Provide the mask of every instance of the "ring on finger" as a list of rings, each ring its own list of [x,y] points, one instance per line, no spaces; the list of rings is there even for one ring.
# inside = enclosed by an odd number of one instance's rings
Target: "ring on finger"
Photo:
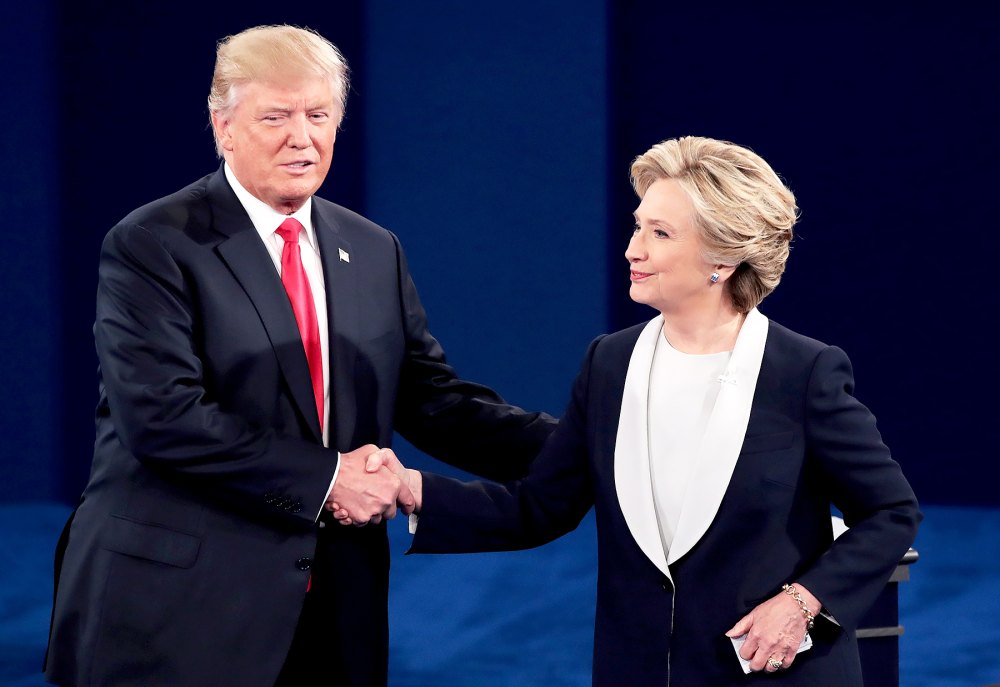
[[[767,658],[767,664],[772,668],[776,670],[781,668],[783,664],[783,659],[777,659],[773,657]]]

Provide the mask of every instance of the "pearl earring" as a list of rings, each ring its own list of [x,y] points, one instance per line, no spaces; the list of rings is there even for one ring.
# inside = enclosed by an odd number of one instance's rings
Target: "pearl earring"
[[[710,280],[713,284],[718,282],[721,275],[717,272],[713,272],[710,277]]]

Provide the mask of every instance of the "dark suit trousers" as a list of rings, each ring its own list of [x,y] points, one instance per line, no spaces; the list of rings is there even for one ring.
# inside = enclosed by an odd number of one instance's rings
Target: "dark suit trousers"
[[[373,567],[369,547],[358,549],[355,545],[357,538],[373,534],[372,530],[384,528],[384,524],[362,528],[338,525],[329,521],[321,531],[311,570],[312,574],[311,589],[307,594],[289,653],[275,687],[302,687],[306,685],[329,685],[339,687],[384,687],[387,683],[388,643],[388,625],[386,616],[373,617],[368,613],[357,612],[353,603],[367,586],[384,584],[387,588],[388,562]]]

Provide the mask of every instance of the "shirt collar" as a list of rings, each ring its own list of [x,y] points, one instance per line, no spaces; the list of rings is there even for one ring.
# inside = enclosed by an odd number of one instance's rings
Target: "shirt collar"
[[[285,215],[278,212],[246,190],[238,180],[229,165],[225,162],[224,169],[226,178],[251,220],[255,228],[263,240],[269,240],[283,221],[289,217],[294,218],[300,222],[304,228],[304,237],[313,248],[318,250],[311,218],[311,211],[312,197],[308,198],[301,208],[291,215]]]

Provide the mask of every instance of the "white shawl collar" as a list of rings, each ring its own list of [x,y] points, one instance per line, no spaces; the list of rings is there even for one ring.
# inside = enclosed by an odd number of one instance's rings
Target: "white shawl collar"
[[[662,315],[649,322],[640,334],[632,353],[627,372],[616,441],[614,471],[618,500],[631,534],[646,556],[669,578],[669,565],[685,555],[700,539],[714,519],[729,483],[744,440],[768,331],[768,319],[754,308],[747,316],[738,336],[729,364],[720,379],[722,386],[710,416],[698,454],[695,475],[687,491],[668,559],[664,553],[653,500],[648,439],[648,393],[650,370],[656,343],[663,324]]]

